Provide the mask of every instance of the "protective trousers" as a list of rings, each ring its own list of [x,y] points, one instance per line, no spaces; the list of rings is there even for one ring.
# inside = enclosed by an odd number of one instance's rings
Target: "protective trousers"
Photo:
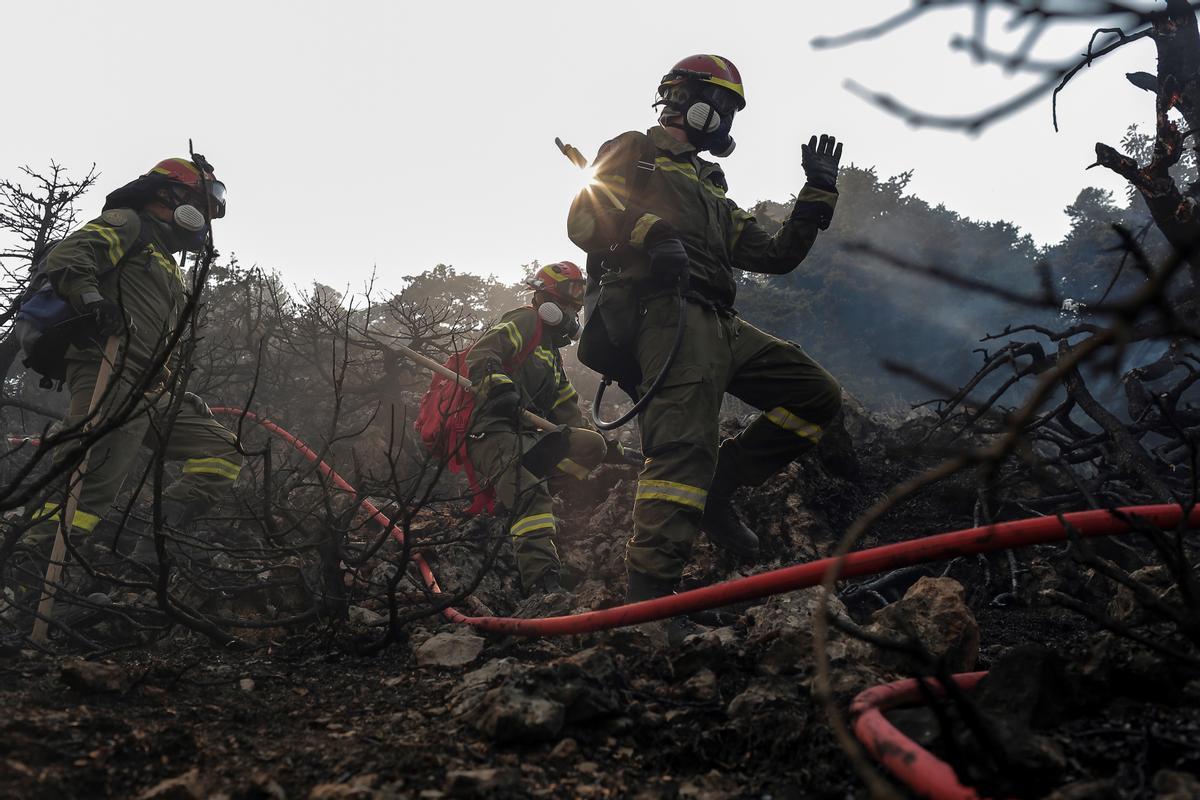
[[[557,521],[553,513],[553,501],[547,482],[560,476],[583,480],[603,459],[607,451],[607,441],[595,431],[579,428],[567,428],[556,432],[490,432],[468,439],[468,456],[487,484],[494,488],[498,502],[511,517],[510,528],[515,557],[523,586],[528,590],[547,572],[560,570],[560,562],[555,543]]]
[[[666,381],[641,415],[642,445],[647,461],[640,475],[634,507],[635,534],[626,550],[629,569],[669,583],[678,580],[690,555],[702,512],[710,496],[725,499],[739,486],[759,485],[819,440],[824,427],[841,408],[841,389],[834,379],[795,344],[771,336],[740,319],[694,302],[687,302],[686,335]],[[636,352],[646,390],[669,356],[678,315],[678,298],[668,295],[644,301]],[[720,409],[725,391],[763,411],[741,434],[718,445]]]
[[[164,392],[152,392],[139,396],[132,412],[119,428],[102,437],[91,449],[81,490],[80,502],[72,521],[73,532],[91,533],[110,506],[133,468],[140,446],[164,444],[165,459],[183,462],[180,477],[163,489],[163,501],[184,515],[168,521],[176,526],[208,510],[239,476],[243,458],[235,446],[236,436],[210,416],[203,414],[187,402],[182,402],[169,429],[167,412],[172,397]],[[64,430],[75,428],[86,419],[99,368],[98,361],[69,360],[65,377],[70,394],[69,412],[64,420]],[[139,389],[136,371],[117,368],[96,424],[101,425]],[[53,496],[35,514],[33,519],[45,521],[29,531],[26,541],[37,548],[43,539],[54,539],[61,496]]]

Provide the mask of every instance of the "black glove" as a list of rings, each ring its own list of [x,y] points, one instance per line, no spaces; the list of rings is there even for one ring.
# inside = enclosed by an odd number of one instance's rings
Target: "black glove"
[[[646,244],[646,252],[650,259],[650,266],[653,278],[667,285],[681,284],[684,288],[688,284],[690,260],[681,240],[673,235],[659,237],[652,241],[648,240]]]
[[[126,319],[123,311],[117,303],[102,297],[88,303],[84,308],[84,312],[94,317],[97,331],[102,335],[107,337],[120,335],[126,332]]]
[[[503,382],[495,385],[488,393],[486,401],[491,412],[498,416],[506,418],[515,418],[521,406],[521,393],[515,384],[511,382]]]
[[[819,141],[816,135],[811,137],[807,145],[802,145],[802,166],[808,182],[816,188],[828,191],[835,191],[839,164],[842,153],[842,144],[837,142],[834,136],[822,134]]]
[[[207,403],[197,395],[189,391],[184,393],[183,397],[183,401],[191,406],[199,416],[214,417]]]

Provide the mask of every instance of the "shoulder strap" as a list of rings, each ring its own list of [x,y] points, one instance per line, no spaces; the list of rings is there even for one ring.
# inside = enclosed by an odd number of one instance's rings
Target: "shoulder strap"
[[[635,204],[640,205],[640,196],[644,191],[650,176],[657,168],[656,160],[658,151],[650,136],[646,135],[643,140],[641,158],[635,165],[634,173],[631,180],[629,197],[631,206]]]

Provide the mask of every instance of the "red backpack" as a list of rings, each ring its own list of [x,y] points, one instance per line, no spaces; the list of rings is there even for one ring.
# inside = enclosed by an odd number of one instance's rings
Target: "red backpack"
[[[420,402],[414,427],[427,451],[445,462],[452,473],[465,472],[475,497],[474,502],[468,512],[473,514],[494,509],[494,494],[490,488],[481,488],[475,470],[468,457],[465,445],[468,430],[475,406],[472,391],[439,373],[435,373],[428,390]],[[508,374],[519,367],[540,343],[544,326],[540,317],[536,317],[535,333],[514,358],[504,363],[503,368]],[[467,358],[473,347],[454,354],[443,364],[446,368],[461,376],[467,377]]]

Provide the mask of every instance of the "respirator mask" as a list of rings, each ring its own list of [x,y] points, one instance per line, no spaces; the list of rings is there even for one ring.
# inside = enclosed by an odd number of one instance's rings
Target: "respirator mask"
[[[728,157],[734,150],[736,144],[730,134],[734,118],[741,100],[727,90],[706,83],[697,88],[688,88],[685,99],[664,101],[665,106],[683,116],[683,124],[679,125],[686,133],[688,141],[699,150],[708,152],[717,157]]]
[[[554,335],[553,340],[556,347],[562,347],[567,346],[577,339],[581,331],[581,327],[577,311],[567,314],[558,304],[551,301],[545,301],[538,307],[537,312],[544,325],[552,329]]]

